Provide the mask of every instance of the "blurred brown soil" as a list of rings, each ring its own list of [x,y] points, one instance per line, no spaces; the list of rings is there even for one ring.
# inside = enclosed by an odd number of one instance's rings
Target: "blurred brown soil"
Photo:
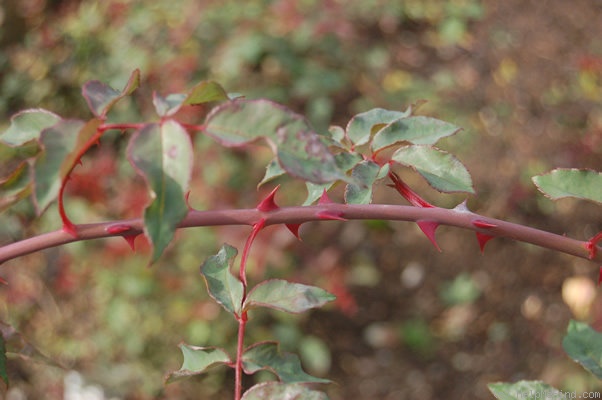
[[[560,388],[581,376],[580,368],[565,355],[560,344],[570,318],[575,318],[561,297],[563,281],[572,276],[583,276],[594,283],[597,279],[598,267],[586,261],[504,239],[490,241],[481,257],[474,234],[450,228],[440,228],[436,234],[443,252],[437,252],[412,223],[396,223],[387,228],[366,228],[354,223],[343,226],[328,225],[306,232],[304,250],[315,255],[305,255],[306,260],[334,257],[333,268],[350,268],[367,260],[376,266],[380,275],[376,283],[351,282],[350,291],[358,306],[357,313],[319,312],[307,320],[307,331],[326,339],[333,352],[333,371],[328,375],[339,384],[329,391],[332,399],[493,399],[485,384],[498,381],[543,380]],[[451,66],[462,85],[448,94],[474,122],[471,147],[476,151],[457,151],[473,175],[478,196],[468,202],[471,210],[586,240],[602,228],[602,216],[597,206],[567,199],[554,204],[537,193],[528,176],[556,167],[579,167],[602,168],[602,113],[597,102],[588,100],[586,95],[571,96],[592,53],[602,51],[602,3],[590,1],[485,1],[485,17],[471,26],[472,41],[469,46],[433,60]],[[439,297],[441,284],[467,272],[482,292],[474,303],[449,307]],[[433,336],[433,347],[423,352],[400,339],[399,331],[407,320],[424,319]],[[599,295],[589,319],[598,329],[602,328],[602,299]],[[438,196],[415,182],[436,205]],[[400,203],[393,193],[379,200]],[[427,51],[416,47],[415,52]]]

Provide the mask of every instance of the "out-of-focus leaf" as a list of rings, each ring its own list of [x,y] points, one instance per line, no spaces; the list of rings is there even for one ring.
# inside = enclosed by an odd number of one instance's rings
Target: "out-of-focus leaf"
[[[196,85],[186,93],[180,94],[181,93],[171,94],[163,97],[157,93],[153,93],[153,104],[158,115],[162,117],[171,116],[175,114],[185,105],[192,105],[215,101],[228,100],[228,95],[220,85],[213,81],[202,81]]]
[[[395,120],[381,129],[375,134],[371,143],[372,150],[376,151],[396,143],[404,141],[414,144],[434,144],[441,138],[455,134],[460,128],[450,123],[433,118],[421,116],[414,116]]]
[[[551,399],[559,399],[564,398],[564,394],[557,389],[541,381],[521,381],[514,383],[492,383],[487,385],[489,389],[498,400],[528,400]]]
[[[182,352],[184,360],[180,370],[171,372],[166,376],[165,383],[167,384],[182,380],[193,376],[202,374],[214,367],[221,365],[226,365],[232,363],[231,358],[225,350],[215,347],[202,347],[192,346],[185,344],[180,344],[179,346]]]
[[[248,374],[252,374],[260,370],[267,370],[275,374],[282,383],[330,383],[329,380],[311,376],[302,370],[301,364],[298,356],[290,353],[282,353],[279,351],[278,344],[274,342],[262,342],[253,345],[246,349],[243,355],[243,369]]]
[[[144,216],[145,226],[145,232],[151,241],[153,246],[152,262],[155,262],[173,238],[177,226],[188,213],[188,208],[184,196],[187,191],[192,172],[193,162],[192,144],[189,136],[183,127],[173,120],[167,120],[160,124],[151,124],[147,125],[133,135],[128,146],[128,155],[131,163],[146,180],[151,192],[152,202],[145,210]]]
[[[78,141],[79,133],[84,130],[85,124],[83,121],[75,120],[62,120],[50,128],[43,129],[40,140],[42,151],[38,156],[35,162],[33,172],[33,197],[37,212],[41,214],[58,195],[60,188],[62,179],[68,171],[66,171],[66,160],[73,151]]]
[[[9,385],[8,372],[7,368],[6,345],[4,337],[1,333],[0,335],[0,378],[4,383],[6,387]]]
[[[11,122],[9,128],[0,135],[0,140],[9,146],[13,147],[20,146],[30,141],[39,139],[42,131],[56,124],[61,118],[57,115],[49,111],[42,109],[30,109],[19,112],[11,117]]]
[[[443,192],[461,192],[474,193],[472,185],[472,181],[469,173],[462,163],[453,155],[438,149],[422,145],[413,145],[411,146],[405,146],[397,150],[392,156],[392,160],[404,165],[411,167],[421,174],[433,188]]]
[[[355,115],[349,122],[346,129],[346,135],[356,146],[360,146],[369,142],[371,137],[380,129],[392,122],[401,118],[408,117],[411,113],[411,108],[410,108],[404,112],[387,110],[380,108],[377,108]]]
[[[56,360],[52,359],[44,354],[27,340],[23,335],[10,325],[0,321],[0,335],[4,339],[5,354],[15,355],[22,359],[64,369],[67,368]]]
[[[323,195],[324,190],[328,191],[335,183],[319,184],[315,184],[310,182],[306,182],[306,186],[308,193],[307,197],[303,205],[304,206],[310,205],[319,199]]]
[[[352,171],[352,175],[360,184],[348,184],[345,191],[345,201],[349,204],[367,204],[371,203],[372,199],[373,185],[376,180],[383,177],[381,173],[381,167],[377,164],[369,160],[365,160],[355,166]],[[382,168],[388,172],[389,168],[389,164],[385,164]]]
[[[566,197],[574,197],[602,203],[602,172],[584,169],[555,169],[545,174],[536,176],[531,178],[539,190],[547,196],[554,200]]]
[[[320,307],[326,303],[335,300],[335,296],[320,288],[286,281],[278,279],[272,279],[260,283],[253,288],[249,293],[244,304],[243,309],[249,309],[255,307],[264,307],[271,308],[292,313],[300,313],[312,308]]]
[[[266,172],[263,178],[258,185],[258,187],[276,178],[285,174],[286,172],[282,168],[276,159],[274,159],[266,166]]]
[[[3,179],[0,179],[0,213],[5,210],[13,204],[25,198],[31,194],[31,189],[32,185],[29,179],[29,163],[23,162],[7,177]]]
[[[284,399],[299,400],[329,400],[328,396],[324,393],[309,388],[302,384],[289,384],[277,382],[263,382],[252,387],[244,393],[241,400],[280,400]]]
[[[562,345],[564,349],[571,358],[580,364],[586,369],[600,379],[602,379],[602,334],[593,329],[585,323],[571,320],[567,330],[567,334],[563,339]]]
[[[267,100],[234,100],[217,107],[206,118],[205,131],[226,146],[241,146],[262,138],[268,142],[276,155],[280,165],[290,175],[315,183],[326,183],[341,179],[348,180],[346,176],[338,167],[333,156],[323,142],[321,136],[316,133],[305,118],[278,104]]]
[[[109,110],[122,98],[130,94],[140,86],[140,72],[137,68],[132,73],[127,83],[122,91],[117,91],[106,84],[97,80],[90,81],[85,84],[82,89],[82,93],[90,109],[95,116],[99,118],[104,119]]]
[[[201,272],[206,282],[209,294],[230,313],[240,315],[241,311],[244,288],[242,282],[230,273],[230,268],[237,254],[237,249],[225,243],[216,255],[209,257],[201,266]]]

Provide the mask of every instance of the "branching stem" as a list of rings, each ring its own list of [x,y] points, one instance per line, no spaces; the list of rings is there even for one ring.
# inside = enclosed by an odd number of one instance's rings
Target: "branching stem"
[[[399,221],[408,221],[429,220],[445,225],[463,228],[497,237],[505,237],[597,262],[602,262],[602,250],[599,245],[594,252],[588,250],[587,242],[517,224],[482,216],[464,209],[424,208],[410,206],[374,204],[366,205],[324,204],[312,206],[282,207],[269,212],[264,212],[254,209],[219,210],[211,211],[190,211],[186,218],[180,223],[179,228],[227,225],[254,225],[263,218],[266,226],[278,224],[299,224],[312,221],[322,220],[318,214],[325,211],[339,214],[347,220],[365,220],[369,219]],[[131,219],[98,223],[76,225],[77,238],[61,230],[43,234],[0,247],[0,263],[41,250],[77,241],[124,235],[131,235],[143,232],[143,219]],[[111,226],[130,226],[130,231],[113,233]],[[473,224],[476,219],[481,226],[492,225],[483,229]]]

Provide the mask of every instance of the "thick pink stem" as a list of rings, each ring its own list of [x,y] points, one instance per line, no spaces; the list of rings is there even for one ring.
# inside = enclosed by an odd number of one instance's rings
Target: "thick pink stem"
[[[482,233],[496,237],[505,237],[586,259],[598,263],[602,262],[602,250],[598,244],[592,258],[587,246],[587,242],[521,225],[482,216],[465,210],[445,209],[437,207],[421,207],[373,204],[367,205],[349,205],[332,203],[312,206],[285,207],[266,213],[253,209],[202,211],[190,211],[186,218],[180,223],[179,228],[228,225],[253,225],[264,217],[266,226],[277,224],[300,224],[305,222],[323,220],[317,215],[322,211],[336,214],[347,220],[374,219],[397,221],[408,221],[429,220],[437,222],[443,225],[454,226]],[[0,247],[0,264],[8,260],[41,250],[77,241],[109,237],[118,235],[107,232],[107,228],[116,224],[125,224],[132,227],[131,234],[143,233],[143,219],[132,219],[91,224],[76,225],[78,237],[74,237],[60,230],[40,235]],[[485,223],[496,226],[489,228],[479,228],[472,223],[476,218],[481,224]]]

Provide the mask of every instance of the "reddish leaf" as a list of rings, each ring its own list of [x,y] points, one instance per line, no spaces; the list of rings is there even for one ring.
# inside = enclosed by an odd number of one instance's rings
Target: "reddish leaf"
[[[494,236],[486,234],[481,233],[479,232],[475,232],[480,248],[481,252],[484,252],[484,248],[486,243],[490,240],[494,238]]]
[[[440,223],[434,221],[422,220],[416,221],[416,222],[420,228],[427,237],[430,240],[437,250],[441,252],[441,250],[436,241],[435,232]]]
[[[267,212],[279,209],[279,207],[275,202],[275,195],[278,190],[280,186],[279,184],[275,189],[271,192],[260,202],[256,208],[260,211],[263,212]]]
[[[285,225],[298,240],[301,240],[299,233],[299,231],[301,224],[285,224]]]

